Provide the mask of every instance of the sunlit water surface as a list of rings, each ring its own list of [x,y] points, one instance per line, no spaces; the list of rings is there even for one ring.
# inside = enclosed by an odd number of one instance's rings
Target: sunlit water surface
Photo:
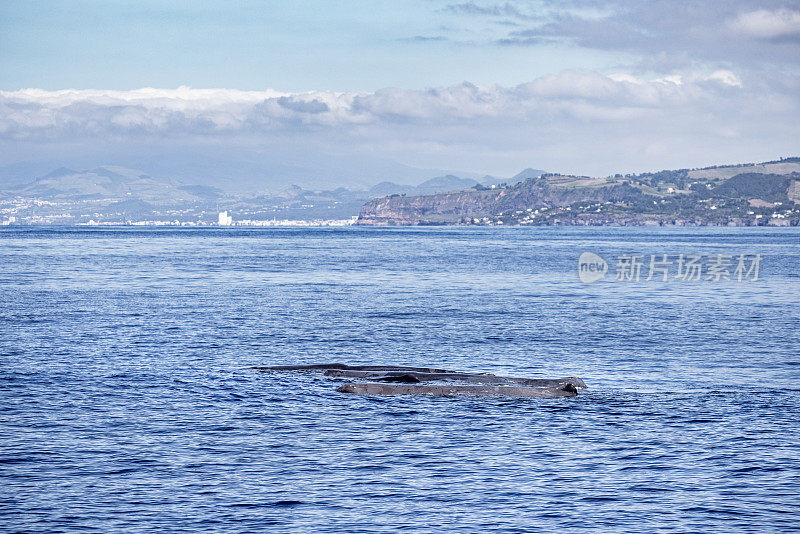
[[[499,531],[742,532],[789,531],[800,526],[800,229],[474,228],[398,229],[135,230],[11,228],[0,231],[0,530],[6,532],[464,532]],[[565,399],[362,397],[334,392],[338,382],[313,374],[266,374],[250,366],[331,362],[422,365],[523,376],[581,376],[590,389]],[[763,254],[757,282],[612,282],[615,259],[621,254]],[[577,257],[586,249],[607,258],[612,270],[607,280],[586,286],[577,279]]]

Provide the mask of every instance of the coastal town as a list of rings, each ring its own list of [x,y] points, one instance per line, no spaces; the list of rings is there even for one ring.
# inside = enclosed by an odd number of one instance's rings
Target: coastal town
[[[87,171],[58,170],[20,186],[0,191],[0,225],[235,227],[390,225],[571,226],[794,226],[800,225],[800,158],[792,157],[768,162],[610,176],[601,178],[553,173],[527,169],[508,179],[488,177],[482,182],[450,175],[433,178],[415,187],[382,181],[369,189],[346,189],[313,190],[295,186],[272,192],[228,193],[209,187],[188,185],[172,180],[159,180],[140,172],[116,167],[103,167]]]

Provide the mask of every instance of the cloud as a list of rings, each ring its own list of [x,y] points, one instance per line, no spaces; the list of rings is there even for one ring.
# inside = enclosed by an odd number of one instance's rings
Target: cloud
[[[734,73],[729,70],[721,69],[713,72],[707,76],[706,80],[713,81],[717,81],[721,83],[729,86],[738,87],[742,87],[742,83],[738,76]]]
[[[730,68],[759,70],[768,67],[797,66],[800,62],[800,11],[781,6],[780,0],[732,0],[720,3],[667,0],[656,2],[643,2],[635,0],[541,0],[525,11],[508,4],[477,4],[472,2],[450,5],[445,12],[462,16],[473,16],[472,27],[490,18],[477,33],[485,37],[484,45],[556,48],[560,51],[580,49],[616,54],[616,61],[647,70],[667,73],[700,66],[710,68]],[[502,29],[496,25],[496,18],[515,22],[515,27]]]
[[[507,2],[499,4],[480,5],[471,1],[466,3],[450,4],[445,7],[445,11],[456,14],[461,14],[485,16],[500,17],[508,17],[520,19],[526,19],[531,17],[524,13],[511,3]]]
[[[502,46],[534,46],[554,44],[559,42],[557,38],[541,35],[542,32],[534,30],[527,30],[525,31],[521,31],[511,32],[508,37],[501,38],[496,40],[495,43]]]
[[[788,37],[800,38],[800,11],[786,9],[770,10],[761,9],[754,11],[743,13],[729,22],[729,26],[735,31],[750,37],[762,39],[772,39]]]
[[[274,91],[244,91],[221,89],[144,89],[129,91],[72,90],[50,91],[31,89],[0,93],[0,136],[8,138],[57,138],[62,136],[149,135],[181,136],[263,132],[309,128],[347,128],[366,125],[385,127],[412,123],[453,124],[474,120],[519,120],[520,116],[534,116],[543,109],[581,110],[578,114],[585,115],[588,109],[607,109],[595,116],[614,117],[613,108],[649,107],[660,108],[691,98],[695,85],[680,86],[631,78],[607,76],[594,72],[566,71],[514,87],[480,87],[469,83],[420,91],[389,88],[369,93],[350,93],[318,92],[285,94]],[[732,72],[718,71],[707,77],[731,85],[742,85]]]
[[[243,91],[224,89],[143,89],[128,91],[75,90],[51,91],[32,89],[0,93],[0,139],[51,139],[83,137],[155,135],[171,137],[237,135],[270,135],[329,129],[339,135],[372,129],[388,134],[407,125],[423,126],[433,132],[449,126],[478,127],[483,123],[498,122],[514,125],[557,115],[569,120],[613,121],[665,115],[673,111],[701,107],[715,101],[722,103],[739,100],[746,93],[739,75],[729,70],[720,69],[711,72],[647,79],[625,72],[607,75],[598,72],[568,70],[513,87],[482,87],[469,83],[425,90],[383,89],[372,92],[313,92],[289,94],[272,91]],[[731,94],[730,89],[739,89],[741,94]]]
[[[785,148],[800,136],[800,78],[788,74],[751,76],[727,68],[651,77],[624,70],[611,74],[592,71],[567,70],[513,86],[483,86],[467,83],[424,90],[387,88],[371,92],[316,91],[299,93],[221,89],[143,89],[131,91],[76,90],[50,91],[35,89],[0,92],[0,148],[8,155],[24,144],[34,154],[37,146],[132,146],[143,144],[215,147],[202,150],[223,150],[268,147],[280,154],[278,147],[291,147],[302,161],[305,152],[337,154],[355,163],[366,154],[420,167],[476,169],[494,173],[499,168],[532,166],[593,174],[622,170],[713,163],[729,154],[736,162],[755,150],[767,151],[765,159],[797,151]],[[646,157],[648,145],[667,147],[657,159]]]
[[[436,42],[441,41],[445,41],[448,39],[443,36],[432,36],[420,35],[416,35],[409,38],[398,39],[403,42],[420,43]]]
[[[329,105],[317,99],[306,100],[283,96],[277,99],[277,103],[283,108],[300,113],[308,113],[313,114],[322,113],[330,111]]]

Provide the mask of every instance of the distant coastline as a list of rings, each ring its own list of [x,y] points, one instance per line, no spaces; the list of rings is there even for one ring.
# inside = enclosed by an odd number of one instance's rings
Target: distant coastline
[[[279,191],[227,193],[214,188],[188,184],[168,178],[157,178],[136,170],[110,166],[81,171],[60,168],[30,182],[0,191],[0,225],[251,227],[297,226],[418,226],[428,225],[527,226],[798,226],[800,222],[800,157],[790,157],[774,161],[599,177],[567,175],[529,168],[508,179],[488,175],[478,179],[448,175],[433,177],[415,186],[382,181],[366,189],[309,190],[293,185]]]
[[[550,174],[529,177],[514,184],[490,188],[481,187],[421,196],[392,195],[370,201],[362,209],[356,224],[363,225],[509,225],[576,226],[796,226],[800,223],[800,157],[780,161],[692,170],[663,171],[638,175],[617,175],[604,178]]]

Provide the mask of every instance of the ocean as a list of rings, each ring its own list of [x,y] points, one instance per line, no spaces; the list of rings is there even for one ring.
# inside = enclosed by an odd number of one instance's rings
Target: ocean
[[[0,230],[0,532],[425,532],[440,533],[573,531],[654,532],[790,532],[800,523],[800,228],[361,228],[180,229],[7,227]],[[427,366],[528,377],[581,376],[589,388],[570,398],[359,396],[335,392],[342,382],[314,373],[266,373],[251,367],[322,362]],[[606,277],[591,284],[579,280],[578,257],[589,250],[608,264]],[[701,279],[680,277],[688,257],[700,258]],[[648,280],[652,261],[664,267]]]

